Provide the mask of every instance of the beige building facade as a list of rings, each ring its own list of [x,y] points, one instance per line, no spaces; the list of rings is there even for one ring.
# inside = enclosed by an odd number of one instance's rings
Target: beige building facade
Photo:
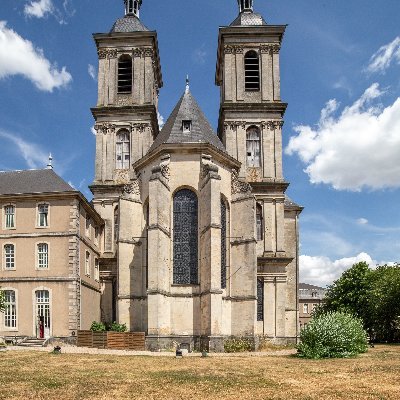
[[[328,289],[304,283],[299,283],[298,295],[299,301],[299,323],[300,329],[305,328],[312,318],[314,310],[323,303],[327,290]]]
[[[254,341],[255,348],[259,335],[280,342],[296,341],[298,334],[298,217],[303,209],[284,195],[289,185],[284,179],[282,161],[282,136],[283,118],[287,104],[281,101],[279,57],[285,26],[268,25],[260,14],[254,13],[252,0],[239,0],[239,16],[230,26],[219,28],[216,83],[222,89],[218,133],[214,132],[190,91],[189,84],[161,131],[157,122],[158,94],[163,85],[156,32],[148,30],[138,17],[142,1],[125,0],[125,17],[117,20],[109,33],[94,35],[99,57],[98,101],[92,112],[95,120],[96,138],[95,178],[91,186],[94,208],[104,221],[104,247],[99,261],[101,281],[101,317],[103,321],[125,323],[130,331],[146,331],[148,349],[166,348],[178,343],[216,351],[223,350],[224,342],[231,337],[246,337]]]
[[[69,338],[75,336],[78,329],[89,329],[92,321],[100,319],[100,289],[99,260],[102,249],[102,240],[103,221],[81,193],[72,188],[50,169],[40,170],[0,172],[0,206],[1,212],[0,243],[1,255],[0,286],[6,296],[6,310],[1,314],[0,329],[0,336],[35,337],[45,339],[53,337]]]

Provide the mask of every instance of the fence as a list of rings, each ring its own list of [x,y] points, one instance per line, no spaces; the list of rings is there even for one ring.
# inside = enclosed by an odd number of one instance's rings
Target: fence
[[[77,338],[77,347],[87,347],[103,349],[133,350],[140,351],[145,350],[145,333],[141,332],[126,332],[122,333],[118,332],[102,332],[82,331],[78,331]]]

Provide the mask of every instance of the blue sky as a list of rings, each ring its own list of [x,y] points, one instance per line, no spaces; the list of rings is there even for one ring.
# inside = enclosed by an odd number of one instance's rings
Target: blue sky
[[[254,0],[255,8],[271,24],[288,24],[281,53],[283,100],[289,103],[284,129],[284,174],[291,185],[287,193],[305,209],[301,217],[301,279],[310,283],[327,285],[355,261],[366,260],[372,264],[398,261],[400,252],[400,215],[398,206],[400,198],[400,35],[399,28],[400,2],[396,0],[375,1],[371,0]],[[115,19],[123,15],[123,0],[0,0],[0,170],[40,168],[46,165],[48,153],[53,153],[56,172],[89,197],[88,185],[93,180],[95,139],[91,129],[94,123],[89,109],[96,104],[97,86],[97,55],[91,33],[109,31]],[[186,74],[190,74],[191,90],[215,129],[217,124],[219,105],[219,90],[214,84],[218,27],[227,25],[238,15],[236,0],[144,0],[141,12],[142,23],[158,32],[164,86],[160,94],[160,113],[166,119],[183,91]]]

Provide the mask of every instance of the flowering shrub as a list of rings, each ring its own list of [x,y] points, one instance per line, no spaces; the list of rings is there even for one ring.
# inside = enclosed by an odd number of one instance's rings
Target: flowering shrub
[[[242,352],[249,352],[253,350],[253,346],[252,342],[248,339],[244,338],[231,338],[233,339],[229,339],[224,342],[224,348],[225,352],[229,353]]]
[[[340,312],[331,312],[317,316],[312,319],[308,325],[300,332],[300,343],[297,347],[299,357],[318,359],[321,358],[341,358],[354,356],[367,351],[367,335],[363,327],[362,319],[353,317],[352,315]]]

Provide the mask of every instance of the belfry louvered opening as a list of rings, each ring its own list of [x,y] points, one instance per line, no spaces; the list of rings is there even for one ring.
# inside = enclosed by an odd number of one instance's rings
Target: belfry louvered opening
[[[129,55],[124,55],[119,58],[118,65],[118,93],[130,93],[132,90],[132,59]]]
[[[260,91],[260,73],[259,58],[258,54],[254,51],[248,51],[245,55],[245,91]]]

